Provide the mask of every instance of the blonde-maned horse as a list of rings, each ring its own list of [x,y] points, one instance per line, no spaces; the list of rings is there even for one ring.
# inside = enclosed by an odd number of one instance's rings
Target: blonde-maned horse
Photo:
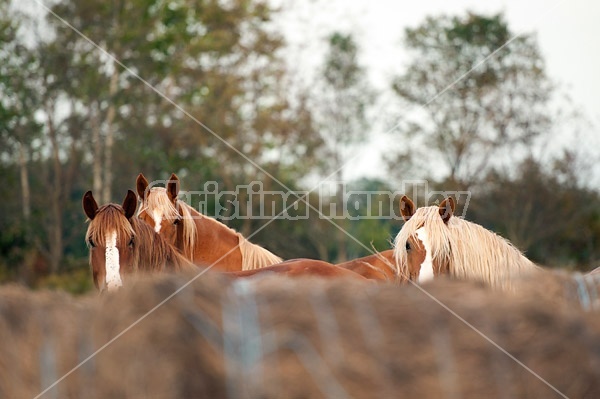
[[[507,240],[479,225],[454,216],[455,204],[454,199],[450,197],[443,200],[439,206],[424,207],[417,209],[412,201],[404,195],[400,200],[400,208],[405,224],[394,240],[394,256],[402,274],[408,275],[411,280],[421,283],[441,274],[448,274],[455,278],[481,282],[494,288],[511,289],[513,281],[522,275],[542,269],[527,258]]]
[[[180,250],[186,258],[194,263],[204,265],[214,265],[215,269],[221,271],[233,271],[248,270],[260,268],[281,262],[282,259],[261,246],[251,243],[239,233],[214,219],[207,217],[177,198],[179,193],[179,178],[173,173],[165,187],[155,187],[149,188],[148,180],[140,172],[136,181],[137,192],[142,201],[138,216],[150,225],[171,244]]]
[[[122,205],[110,203],[99,207],[91,191],[86,192],[82,199],[83,210],[90,222],[85,236],[85,240],[89,248],[89,261],[95,286],[102,293],[105,289],[111,291],[121,287],[126,276],[138,272],[182,271],[191,270],[198,270],[196,266],[187,260],[173,248],[149,226],[144,222],[134,216],[137,206],[137,197],[133,191],[129,190]]]

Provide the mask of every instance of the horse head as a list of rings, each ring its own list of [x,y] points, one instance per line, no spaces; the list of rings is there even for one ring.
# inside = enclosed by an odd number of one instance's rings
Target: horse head
[[[148,224],[170,244],[176,247],[178,238],[183,236],[183,219],[181,205],[177,200],[179,192],[180,182],[177,176],[173,173],[167,182],[165,188],[159,187],[149,187],[148,181],[141,172],[136,179],[136,187],[138,195],[142,201],[142,205],[138,217]],[[159,190],[167,193],[165,195],[158,195]],[[152,204],[149,210],[149,202]]]
[[[89,220],[89,225],[85,237],[90,253],[89,260],[95,286],[101,293],[105,290],[111,291],[117,289],[123,285],[123,275],[133,272],[135,268],[136,235],[130,219],[134,217],[137,206],[137,199],[133,191],[129,190],[121,206],[112,203],[99,207],[91,191],[85,193],[82,200],[83,210]]]
[[[399,266],[407,275],[410,280],[422,283],[431,279],[435,276],[448,272],[448,262],[442,257],[435,256],[432,245],[431,238],[432,232],[427,219],[423,220],[415,220],[411,221],[417,210],[415,205],[407,196],[403,196],[400,200],[400,211],[405,223],[404,227],[398,235],[396,241],[396,258]],[[437,216],[432,212],[433,224],[438,227],[447,225],[454,213],[455,209],[455,202],[452,197],[448,197],[441,202],[437,209]]]

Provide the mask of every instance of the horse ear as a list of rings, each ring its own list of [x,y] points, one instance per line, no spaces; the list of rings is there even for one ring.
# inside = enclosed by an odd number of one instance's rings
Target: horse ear
[[[84,195],[82,199],[82,204],[84,212],[89,219],[93,220],[97,213],[98,209],[98,205],[91,191],[87,191]]]
[[[169,197],[171,201],[175,202],[177,198],[179,192],[179,188],[180,182],[176,174],[174,172],[167,183],[166,190]]]
[[[408,221],[414,214],[416,210],[416,208],[413,202],[405,195],[404,194],[400,200],[400,211],[404,221]]]
[[[451,197],[447,197],[449,198],[444,199],[440,205],[439,206],[439,213],[444,223],[447,223],[452,216],[454,212],[455,208],[455,202],[453,198]]]
[[[137,192],[140,198],[143,200],[145,199],[146,189],[147,191],[149,183],[143,174],[144,173],[140,173],[137,178],[136,181],[136,186]]]
[[[134,215],[137,208],[137,204],[138,204],[136,195],[132,190],[128,190],[127,194],[123,202],[122,206],[124,210],[126,218],[129,219]]]

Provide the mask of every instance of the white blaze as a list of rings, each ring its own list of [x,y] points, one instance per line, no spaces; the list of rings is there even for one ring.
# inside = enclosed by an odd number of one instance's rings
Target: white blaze
[[[416,235],[422,243],[426,252],[425,258],[421,265],[418,279],[418,283],[423,283],[434,278],[433,266],[429,239],[427,233],[423,227],[421,227],[416,231]]]
[[[158,210],[154,210],[152,216],[155,224],[154,228],[156,233],[160,233],[160,232],[162,225],[162,212],[161,212]]]
[[[106,275],[106,283],[108,291],[119,288],[123,285],[120,277],[120,273],[119,252],[116,243],[117,233],[114,231],[108,235],[106,245],[105,259]]]

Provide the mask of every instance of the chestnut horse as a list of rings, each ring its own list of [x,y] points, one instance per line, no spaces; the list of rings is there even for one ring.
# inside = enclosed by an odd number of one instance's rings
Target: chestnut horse
[[[165,188],[159,187],[149,188],[149,184],[144,175],[140,173],[136,181],[137,192],[142,201],[139,217],[149,224],[170,243],[180,250],[188,260],[198,264],[209,265],[215,264],[216,269],[223,271],[236,271],[256,269],[279,263],[283,260],[263,248],[248,241],[240,234],[221,223],[198,212],[184,202],[177,199],[179,192],[179,178],[173,173]],[[388,250],[381,253],[349,261],[338,265],[370,279],[391,281],[406,281],[400,277],[393,258],[393,250]]]
[[[111,291],[122,286],[126,275],[144,271],[150,272],[195,270],[197,268],[163,240],[152,228],[138,218],[134,217],[137,206],[137,198],[133,191],[129,190],[122,205],[110,203],[99,207],[91,191],[85,193],[82,200],[83,210],[89,220],[89,225],[85,236],[85,240],[89,248],[89,261],[95,286],[102,293],[105,289]]]
[[[263,248],[246,240],[241,234],[214,219],[207,217],[177,198],[179,193],[179,178],[173,173],[165,187],[154,187],[150,188],[147,180],[140,172],[136,181],[137,192],[142,201],[142,205],[138,216],[152,227],[171,244],[180,250],[186,258],[197,264],[214,265],[215,269],[222,271],[233,271],[257,269],[281,262],[282,259]]]
[[[228,272],[224,274],[234,277],[248,277],[272,273],[288,277],[297,277],[312,276],[328,278],[349,278],[364,281],[371,280],[349,269],[323,261],[303,258],[289,260],[273,265],[258,269]]]
[[[511,289],[512,281],[522,275],[541,269],[524,256],[521,252],[505,239],[479,225],[453,216],[455,205],[454,199],[450,197],[443,200],[439,206],[424,207],[417,209],[412,201],[404,195],[400,201],[400,209],[405,223],[395,240],[395,258],[402,274],[408,275],[411,280],[422,282],[441,274],[448,274],[452,277],[482,282],[494,288]]]

